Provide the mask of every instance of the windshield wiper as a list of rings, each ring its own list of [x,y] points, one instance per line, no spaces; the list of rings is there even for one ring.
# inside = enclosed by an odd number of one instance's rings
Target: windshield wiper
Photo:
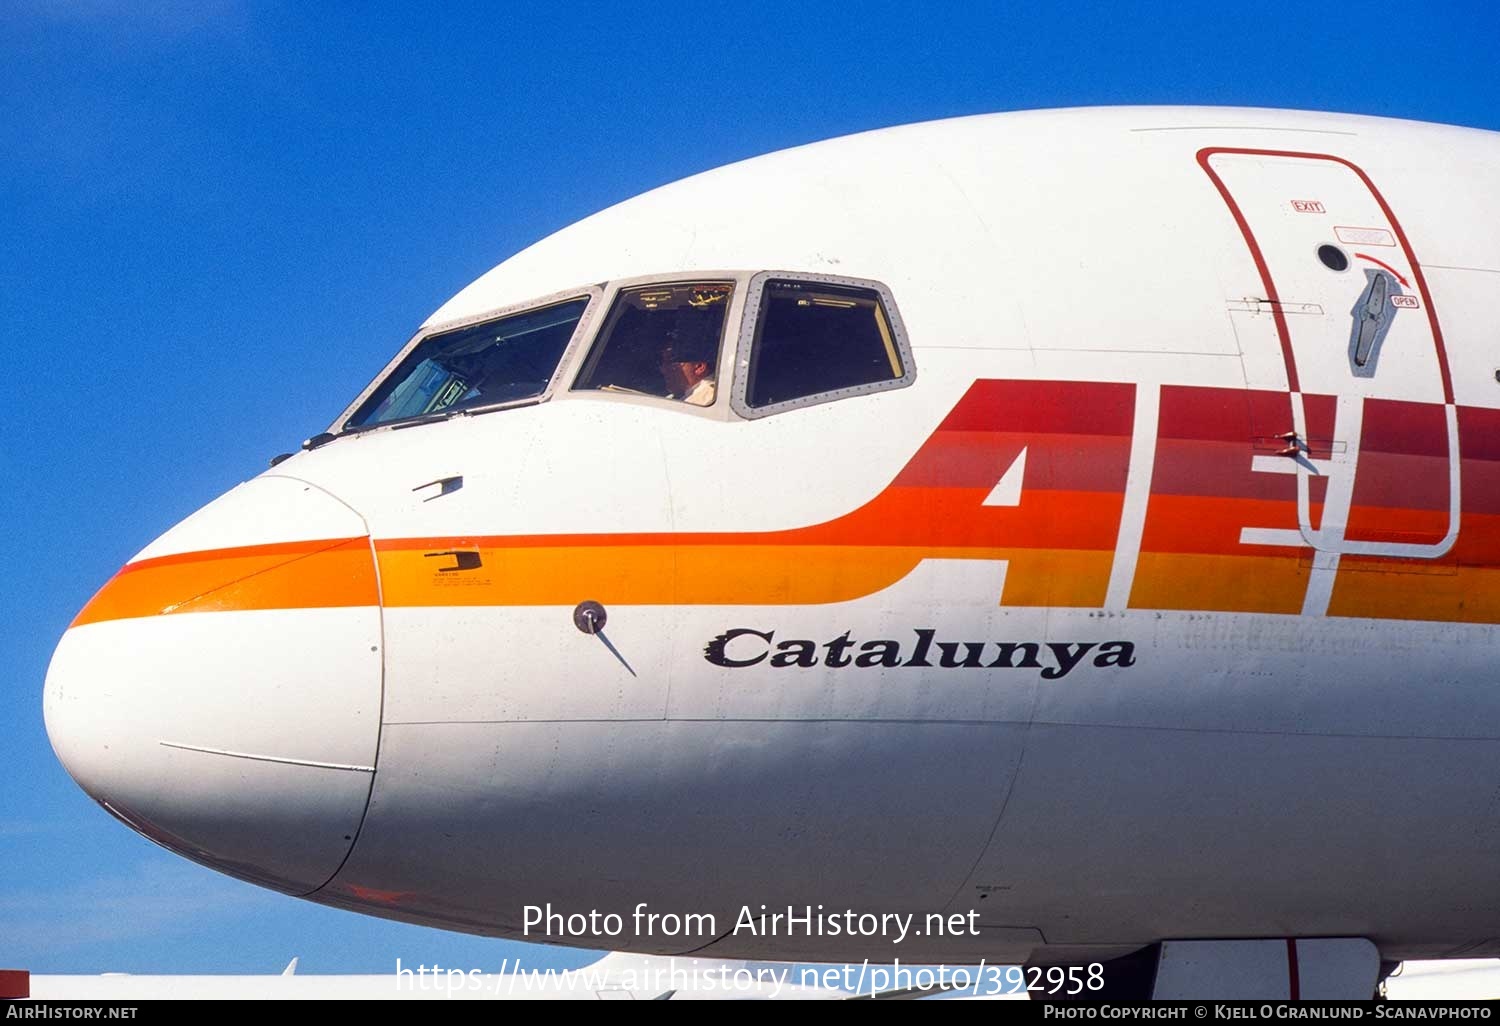
[[[401,429],[443,421],[450,418],[460,411],[456,410],[443,410],[397,421],[391,421],[381,425],[371,425],[375,426],[385,426],[394,429]]]
[[[509,400],[493,403],[462,406],[401,419],[358,425],[349,425],[336,432],[323,432],[303,442],[302,448],[308,450],[317,448],[339,438],[363,433],[381,428],[397,430],[444,421],[457,416],[465,416],[540,404],[544,396],[531,396],[519,399]]]

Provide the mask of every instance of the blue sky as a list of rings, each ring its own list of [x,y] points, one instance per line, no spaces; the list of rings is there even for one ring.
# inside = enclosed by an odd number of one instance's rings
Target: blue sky
[[[54,645],[79,607],[122,563],[163,530],[327,425],[436,306],[500,260],[565,224],[651,187],[743,157],[851,132],[954,115],[1043,107],[1136,103],[1224,104],[1348,111],[1500,129],[1494,57],[1500,6],[1480,0],[1430,4],[995,3],[991,4],[321,5],[230,0],[9,0],[0,6],[0,330],[12,388],[0,411],[0,503],[5,576],[0,599],[0,966],[43,972],[276,972],[295,954],[308,972],[380,972],[417,963],[491,969],[506,957],[538,965],[581,965],[589,955],[419,929],[322,908],[239,883],[168,854],[114,822],[75,787],[52,756],[40,716],[42,681]]]

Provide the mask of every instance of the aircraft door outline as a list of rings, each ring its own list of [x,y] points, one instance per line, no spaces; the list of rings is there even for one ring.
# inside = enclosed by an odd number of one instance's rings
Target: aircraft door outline
[[[1254,470],[1297,474],[1297,531],[1245,527],[1244,544],[1304,546],[1313,549],[1312,578],[1303,613],[1323,613],[1341,555],[1437,560],[1451,552],[1460,531],[1460,454],[1457,413],[1442,332],[1421,268],[1390,206],[1367,175],[1351,161],[1325,154],[1212,146],[1199,151],[1196,158],[1227,204],[1254,261],[1273,320],[1285,370],[1292,431],[1281,454],[1253,456]],[[1445,489],[1431,482],[1430,507],[1446,513],[1446,528],[1436,540],[1350,536],[1357,487],[1380,477],[1363,445],[1374,419],[1388,415],[1396,406],[1442,407],[1448,473]],[[1333,397],[1332,445],[1316,444],[1306,396]],[[1325,480],[1321,517],[1314,523],[1313,479]],[[1367,468],[1365,482],[1358,479],[1362,454]]]

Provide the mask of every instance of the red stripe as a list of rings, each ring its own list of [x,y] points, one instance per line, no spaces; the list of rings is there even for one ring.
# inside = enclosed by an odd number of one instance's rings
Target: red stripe
[[[26,999],[30,997],[29,982],[29,970],[0,970],[0,999]]]
[[[1382,261],[1378,259],[1362,253],[1354,253],[1356,257],[1374,263],[1394,276],[1404,285],[1409,285],[1409,282],[1394,268]]]
[[[1036,382],[999,379],[982,379],[975,382],[939,426],[937,431],[1024,431],[1029,435],[1056,433],[1075,435],[1088,434],[1131,437],[1134,420],[1134,385],[1114,382],[1068,382],[1061,389],[1056,382]]]
[[[351,543],[362,543],[367,540],[363,537],[342,538],[270,543],[210,550],[196,550],[145,559],[127,564],[118,573],[127,574],[149,569],[202,562],[207,559],[250,558],[285,556],[290,560],[324,552]]]
[[[1361,454],[1376,452],[1438,458],[1446,466],[1449,455],[1448,427],[1444,407],[1435,404],[1385,399],[1367,398],[1365,402],[1360,444]]]
[[[1252,449],[1243,438],[1235,442],[1186,441],[1164,438],[1158,443],[1151,492],[1152,497],[1167,496],[1242,498],[1286,502],[1292,509],[1297,499],[1297,480],[1295,475],[1253,472],[1251,468]]]

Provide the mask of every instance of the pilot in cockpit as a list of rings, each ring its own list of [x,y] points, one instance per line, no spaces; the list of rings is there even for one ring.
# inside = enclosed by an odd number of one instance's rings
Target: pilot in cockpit
[[[598,390],[670,399],[697,407],[710,407],[716,400],[716,374],[732,284],[715,282],[642,286],[620,292],[574,385],[573,390]]]
[[[676,325],[666,333],[664,344],[660,350],[660,371],[669,397],[698,406],[710,406],[715,398],[715,366],[717,358],[719,325],[710,317],[695,316],[699,311],[679,311]]]

